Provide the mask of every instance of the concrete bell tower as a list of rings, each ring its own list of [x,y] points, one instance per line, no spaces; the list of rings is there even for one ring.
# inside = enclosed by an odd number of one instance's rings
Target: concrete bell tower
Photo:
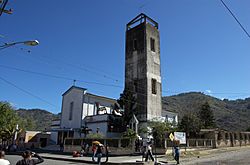
[[[144,14],[141,13],[127,24],[126,29],[126,33],[125,72],[125,89],[131,92],[135,96],[136,100],[135,108],[131,109],[133,110],[136,116],[139,121],[140,125],[156,117],[160,117],[162,109],[162,103],[161,99],[162,95],[161,79],[160,62],[160,40],[159,36],[158,23]]]

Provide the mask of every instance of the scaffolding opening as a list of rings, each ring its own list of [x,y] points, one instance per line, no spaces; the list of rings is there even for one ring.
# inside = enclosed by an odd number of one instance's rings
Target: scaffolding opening
[[[143,13],[140,14],[132,20],[127,24],[127,30],[128,30],[142,23],[149,23],[153,26],[158,29],[158,23]]]

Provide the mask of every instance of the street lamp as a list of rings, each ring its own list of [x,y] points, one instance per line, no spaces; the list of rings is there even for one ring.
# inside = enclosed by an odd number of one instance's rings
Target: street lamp
[[[5,44],[0,46],[0,50],[13,46],[19,44],[23,44],[29,46],[36,46],[40,43],[39,42],[38,40],[30,40],[28,41],[17,42],[9,43],[5,43]]]

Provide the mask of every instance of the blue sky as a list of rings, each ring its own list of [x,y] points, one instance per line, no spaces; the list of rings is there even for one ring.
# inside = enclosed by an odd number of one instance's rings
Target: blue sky
[[[249,74],[250,68],[250,40],[223,6],[219,0],[107,0],[76,0],[72,1],[56,0],[51,1],[47,0],[9,0],[8,8],[12,8],[14,12],[11,16],[5,14],[0,17],[0,43],[37,39],[41,43],[36,47],[29,47],[21,45],[2,50],[0,52],[0,100],[10,102],[17,108],[41,108],[56,113],[60,112],[62,98],[61,94],[73,84],[73,79],[77,79],[76,85],[87,88],[89,92],[96,94],[114,98],[118,98],[123,89],[124,84],[125,34],[125,27],[128,22],[140,13],[143,12],[158,22],[160,31],[162,86],[164,96],[173,95],[184,92],[199,91],[220,98],[236,99],[250,97],[250,78]],[[224,0],[248,31],[250,30],[249,0]],[[65,79],[46,76],[42,74],[64,77]]]

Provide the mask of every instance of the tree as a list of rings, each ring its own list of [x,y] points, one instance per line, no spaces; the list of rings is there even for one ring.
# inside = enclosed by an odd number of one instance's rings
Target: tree
[[[135,131],[131,129],[126,129],[128,130],[124,132],[122,136],[125,138],[129,138],[131,140],[136,138],[136,132]]]
[[[0,102],[0,136],[1,139],[5,139],[9,141],[12,139],[16,130],[16,126],[19,122],[19,119],[16,113],[15,112],[14,108],[7,102]]]
[[[27,118],[27,119],[19,117],[18,124],[19,122],[19,127],[23,130],[21,131],[30,130],[35,130],[36,125],[35,125],[34,121],[30,118]]]
[[[152,129],[152,134],[157,145],[158,145],[162,146],[167,132],[169,132],[173,131],[173,129],[170,124],[171,123],[165,122],[167,121],[162,121],[156,118],[149,122],[149,127],[153,128]]]
[[[136,112],[137,113],[135,109],[134,109],[136,101],[135,96],[134,98],[133,93],[127,90],[124,90],[122,94],[120,94],[120,98],[117,101],[121,107],[124,107],[124,113],[123,122],[123,126],[126,127],[129,123],[129,122],[131,119],[134,113],[136,116]]]
[[[199,133],[201,128],[200,121],[197,116],[198,115],[192,114],[188,113],[190,114],[185,114],[182,119],[179,125],[179,129],[182,131],[186,132],[187,133],[187,137],[196,137],[198,133]]]
[[[104,135],[100,133],[89,133],[91,134],[87,134],[86,137],[92,139],[100,139],[104,138]]]
[[[202,105],[201,110],[200,109],[199,114],[201,125],[202,128],[215,128],[216,126],[216,125],[213,112],[211,109],[211,108],[208,102],[206,102],[206,103]]]

